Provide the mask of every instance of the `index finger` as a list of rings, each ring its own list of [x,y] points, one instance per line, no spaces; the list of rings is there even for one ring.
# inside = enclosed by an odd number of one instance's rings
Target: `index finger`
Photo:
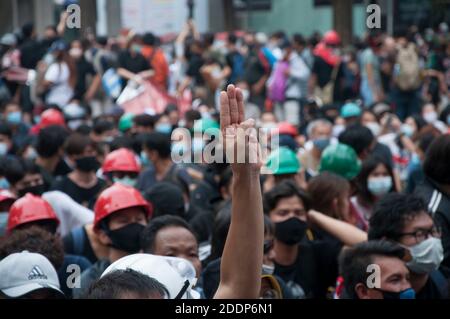
[[[220,97],[220,123],[222,132],[225,128],[226,128],[231,125],[231,117],[230,112],[229,101],[227,92],[222,91]]]

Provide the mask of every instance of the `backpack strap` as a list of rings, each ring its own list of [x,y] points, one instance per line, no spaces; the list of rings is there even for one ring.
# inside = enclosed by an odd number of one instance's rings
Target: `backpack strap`
[[[85,242],[84,227],[78,227],[80,228],[73,229],[71,232],[73,240],[74,255],[83,256],[83,250]]]
[[[441,295],[442,300],[443,299],[448,299],[449,295],[449,283],[448,281],[442,273],[441,271],[437,270],[433,271],[430,275],[430,277],[432,281],[437,287]]]

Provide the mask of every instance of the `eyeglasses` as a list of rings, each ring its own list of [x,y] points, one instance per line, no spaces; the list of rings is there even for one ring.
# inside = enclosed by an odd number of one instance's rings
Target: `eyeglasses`
[[[266,240],[264,243],[264,254],[268,254],[273,247],[274,245],[274,241],[272,240]]]
[[[410,233],[403,233],[398,235],[401,237],[407,236],[414,237],[418,243],[424,241],[430,237],[430,236],[436,238],[440,238],[442,233],[441,232],[441,228],[436,226],[432,227],[434,228],[428,229],[420,229],[414,232]]]

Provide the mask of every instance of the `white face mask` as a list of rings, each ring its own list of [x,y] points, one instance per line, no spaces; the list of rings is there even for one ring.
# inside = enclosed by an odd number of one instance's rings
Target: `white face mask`
[[[372,178],[368,179],[367,185],[370,192],[375,196],[379,197],[387,194],[392,188],[392,184],[393,186],[392,180],[390,176],[386,176],[388,177],[380,177]]]
[[[262,267],[262,274],[265,275],[273,275],[275,270],[275,266],[271,265],[269,265],[263,264]]]
[[[344,125],[335,125],[333,128],[333,136],[337,138],[346,128]]]
[[[414,246],[409,248],[413,259],[407,263],[407,266],[412,272],[420,274],[429,274],[434,271],[438,269],[440,265],[444,258],[444,253],[441,239],[432,237]]]
[[[8,145],[5,143],[0,143],[0,156],[3,156],[7,154],[8,152]]]
[[[379,136],[379,135],[381,131],[381,127],[378,123],[374,122],[369,122],[371,123],[367,123],[365,126],[370,129],[372,133],[375,137]]]
[[[435,112],[428,112],[423,115],[424,120],[428,123],[431,124],[437,121],[438,119],[438,114]]]

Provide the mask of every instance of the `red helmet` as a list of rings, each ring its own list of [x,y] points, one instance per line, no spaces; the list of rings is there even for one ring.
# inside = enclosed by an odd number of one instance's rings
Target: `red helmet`
[[[140,165],[137,160],[133,152],[125,148],[120,149],[115,151],[107,155],[103,164],[102,169],[104,173],[116,172],[117,171],[126,172],[139,173],[141,169]]]
[[[283,135],[289,135],[293,137],[294,137],[298,136],[298,132],[297,128],[293,125],[289,123],[285,122],[281,123],[279,123],[278,128],[278,134]]]
[[[134,188],[117,183],[100,193],[94,208],[95,215],[94,224],[94,229],[99,229],[100,223],[103,219],[116,212],[125,209],[135,207],[142,207],[145,211],[149,219],[153,212],[152,206],[145,200],[139,191]]]
[[[1,190],[0,191],[0,202],[2,202],[8,200],[15,200],[18,198],[15,195],[8,190],[3,189]]]
[[[42,129],[53,125],[64,126],[66,125],[64,117],[62,113],[57,110],[53,109],[49,109],[42,113],[41,118],[39,125],[40,129]]]
[[[341,43],[341,39],[339,35],[336,31],[333,30],[326,32],[323,38],[324,43],[325,43],[328,45],[338,45]]]
[[[44,220],[50,220],[55,221],[59,226],[59,220],[50,204],[40,197],[30,194],[28,194],[23,197],[17,200],[11,207],[9,211],[9,215],[7,228],[8,232],[10,232],[17,227],[26,223]]]

